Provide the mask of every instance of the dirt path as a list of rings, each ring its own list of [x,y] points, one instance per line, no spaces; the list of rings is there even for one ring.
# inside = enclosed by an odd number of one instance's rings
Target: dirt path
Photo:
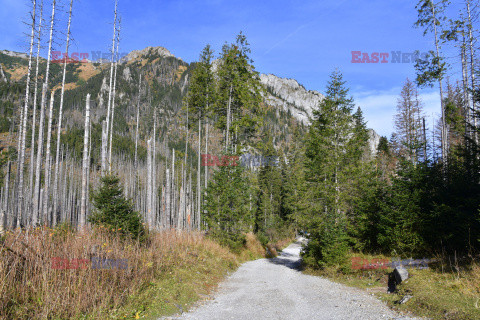
[[[276,259],[261,259],[245,263],[221,284],[213,299],[206,301],[191,311],[170,319],[222,319],[245,319],[249,320],[260,319],[294,319],[357,320],[370,319],[374,320],[383,319],[413,319],[400,316],[374,297],[363,291],[338,284],[322,278],[303,274],[296,270],[300,262],[299,256],[301,244],[297,242],[287,247]]]

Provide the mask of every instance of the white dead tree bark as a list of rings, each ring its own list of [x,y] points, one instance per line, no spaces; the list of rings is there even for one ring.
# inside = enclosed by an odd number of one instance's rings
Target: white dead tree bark
[[[107,147],[108,132],[107,128],[108,124],[106,120],[105,119],[102,123],[102,134],[101,153],[101,175],[104,176],[106,172]]]
[[[34,227],[37,224],[39,219],[40,193],[41,164],[43,149],[44,120],[45,114],[45,108],[44,103],[41,103],[38,138],[37,147],[37,152],[35,168],[35,180],[34,193],[33,210],[31,222]],[[42,89],[42,100],[44,100],[46,95],[47,88],[47,84],[45,82]]]
[[[51,222],[49,218],[49,196],[50,196],[49,192],[51,173],[51,135],[53,118],[53,114],[54,98],[55,92],[56,91],[52,90],[49,110],[47,131],[47,135],[46,150],[44,170],[45,171],[44,176],[45,179],[44,184],[44,191],[42,219],[43,223],[47,223]]]
[[[461,54],[462,76],[463,93],[463,97],[465,105],[465,138],[471,138],[470,134],[471,118],[471,111],[473,108],[469,90],[468,89],[468,68],[466,58],[466,40],[464,31],[462,37]]]
[[[440,77],[438,80],[439,84],[441,108],[442,119],[441,120],[442,126],[442,130],[441,134],[442,138],[441,144],[442,152],[442,159],[445,165],[447,160],[448,154],[448,132],[446,120],[445,115],[446,117],[445,110],[445,105],[443,97],[443,85],[442,80]],[[436,21],[436,13],[434,4],[432,2],[431,7],[433,19],[434,37],[435,42],[436,56],[437,60],[440,56],[440,46],[438,38],[438,33]]]
[[[170,228],[170,221],[171,203],[170,199],[171,191],[170,171],[167,167],[166,169],[166,173],[165,192],[165,206],[166,208],[164,214],[165,224],[164,228]]]
[[[2,65],[0,63],[0,74],[1,78],[3,81],[3,82],[7,83],[7,79],[4,72]]]
[[[111,174],[112,168],[112,146],[113,126],[114,118],[115,104],[116,90],[117,68],[118,68],[119,40],[121,23],[121,19],[119,19],[119,23],[117,35],[116,46],[115,60],[114,69],[113,92],[112,95],[111,118],[109,133],[110,134],[109,139],[109,154],[108,158],[109,166],[109,174]]]
[[[188,190],[188,196],[187,215],[187,219],[188,229],[191,230],[193,229],[192,222],[192,209],[193,203],[192,184],[192,173],[190,172],[188,184],[187,188]]]
[[[474,42],[473,31],[473,24],[470,3],[472,1],[468,0],[466,2],[468,18],[467,28],[468,28],[469,52],[470,57],[469,61],[470,65],[470,72],[471,90],[475,90],[475,69],[474,65],[475,61],[475,50],[473,42]],[[473,124],[475,129],[474,134],[475,143],[478,144],[478,134],[476,129],[477,127],[477,119],[478,117],[476,113],[476,106],[474,101],[472,101]]]
[[[34,203],[34,208],[32,218],[32,224],[35,225],[38,221],[39,215],[38,217],[40,202],[40,183],[41,167],[43,148],[44,122],[47,96],[51,55],[53,36],[54,21],[55,17],[56,0],[52,0],[52,12],[50,20],[50,32],[48,49],[47,58],[47,62],[44,83],[42,90],[41,108],[40,113],[39,134],[37,146],[37,155],[36,159],[35,180]]]
[[[180,188],[180,201],[179,212],[177,222],[177,230],[179,231],[183,229],[183,220],[185,209],[185,200],[184,183],[185,179],[183,178],[184,176],[184,172],[183,163],[182,165],[182,184]]]
[[[170,188],[170,222],[171,224],[175,224],[175,219],[177,211],[176,209],[175,196],[175,187],[176,189],[175,180],[175,149],[172,149],[172,176],[170,177],[172,186]],[[170,225],[171,228],[176,226]]]
[[[117,9],[118,1],[116,0],[115,3],[114,15],[113,34],[112,38],[111,61],[110,71],[109,88],[108,102],[107,111],[107,116],[106,120],[107,122],[107,130],[106,134],[108,139],[109,134],[110,124],[111,113],[112,95],[112,91],[113,87],[112,86],[114,75],[114,59],[115,49],[116,31],[117,13]]]
[[[147,142],[147,180],[147,214],[146,212],[147,221],[150,231],[153,227],[153,206],[152,202],[153,198],[152,177],[152,139],[150,138]]]
[[[89,146],[90,116],[90,94],[87,94],[86,101],[86,111],[84,133],[83,155],[82,170],[82,180],[81,203],[81,208],[78,227],[81,229],[86,225],[87,207],[87,201],[89,170],[89,160],[90,162],[89,153]]]
[[[139,111],[140,107],[141,89],[141,75],[140,73],[139,82],[139,90],[137,104],[136,126],[135,139],[135,148],[134,163],[135,169],[137,168],[138,164],[137,160],[138,154],[137,156],[138,148],[139,128]]]
[[[20,126],[19,137],[20,145],[18,166],[17,170],[18,174],[18,183],[17,187],[18,201],[17,206],[18,210],[17,214],[17,218],[22,224],[24,216],[23,210],[24,198],[24,189],[23,185],[24,181],[24,170],[26,142],[26,137],[28,113],[28,108],[30,93],[30,80],[32,65],[33,48],[35,35],[36,19],[36,6],[37,8],[36,0],[33,0],[32,17],[31,16],[32,22],[30,40],[29,58],[26,82],[26,88],[23,115],[20,122]],[[17,221],[17,227],[19,224]]]
[[[198,126],[199,130],[198,135],[198,151],[197,172],[197,219],[196,223],[197,225],[197,229],[200,230],[201,210],[201,118],[199,118]]]
[[[91,129],[92,127],[91,122],[89,117],[89,137],[88,156],[88,165],[87,174],[86,201],[85,200],[86,208],[85,215],[88,217],[90,213],[90,208],[89,203],[90,199],[89,195],[90,185],[90,163],[92,146],[91,145],[92,140],[91,137]]]
[[[59,167],[60,157],[60,148],[61,136],[63,109],[64,95],[65,87],[66,69],[69,51],[70,32],[71,24],[72,12],[73,4],[73,0],[70,0],[69,16],[67,30],[67,35],[65,56],[65,60],[63,64],[63,71],[61,93],[59,111],[58,119],[57,124],[57,140],[56,145],[55,168],[54,174],[53,197],[53,217],[52,222],[54,226],[57,221],[58,190]]]
[[[205,170],[204,175],[204,206],[206,205],[208,180],[208,167],[209,166],[205,165],[204,170]],[[208,145],[209,129],[208,118],[207,116],[205,121],[206,123],[205,143],[205,154],[208,155]],[[207,111],[208,109],[208,103],[207,105]]]
[[[34,172],[35,144],[36,122],[37,96],[38,85],[39,73],[39,65],[41,42],[41,32],[43,20],[43,0],[42,0],[40,6],[40,14],[37,35],[37,44],[36,65],[35,84],[34,88],[33,105],[32,130],[31,144],[30,157],[29,185],[30,191],[30,195],[33,199],[34,188],[33,184],[34,178]]]
[[[151,203],[152,209],[152,228],[156,227],[155,226],[156,206],[157,200],[156,202],[157,197],[156,180],[156,113],[155,111],[154,120],[153,138],[152,141],[152,183],[152,205]]]

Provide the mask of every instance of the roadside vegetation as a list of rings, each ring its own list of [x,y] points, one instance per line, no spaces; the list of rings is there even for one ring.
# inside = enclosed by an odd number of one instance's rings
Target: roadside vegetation
[[[198,232],[180,232],[175,230],[149,234],[147,243],[124,238],[120,232],[115,234],[103,227],[95,227],[78,233],[65,225],[52,229],[43,227],[28,231],[10,231],[2,238],[0,268],[0,318],[7,319],[120,319],[149,318],[176,313],[185,310],[197,300],[212,292],[218,283],[230,272],[234,271],[242,261],[264,257],[265,250],[253,234],[246,235],[246,245],[235,254]],[[129,265],[125,268],[114,264],[95,266],[91,258],[109,261],[127,260]],[[77,259],[87,259],[85,263]]]
[[[403,313],[426,317],[433,320],[442,319],[459,320],[480,319],[480,262],[478,258],[455,259],[455,257],[444,257],[438,256],[435,263],[430,263],[428,269],[408,268],[409,279],[399,284],[394,292],[388,292],[388,279],[393,269],[389,267],[385,269],[378,268],[372,269],[362,269],[342,271],[335,267],[330,267],[322,269],[305,268],[304,272],[311,275],[322,276],[349,286],[363,289],[384,301],[393,309]],[[348,258],[359,258],[372,261],[385,259],[392,262],[392,258],[382,255],[352,254]],[[407,302],[400,303],[406,297],[411,297]]]

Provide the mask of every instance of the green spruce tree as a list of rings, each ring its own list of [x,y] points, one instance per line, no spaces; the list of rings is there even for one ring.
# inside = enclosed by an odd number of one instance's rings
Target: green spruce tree
[[[245,171],[241,165],[224,165],[214,172],[212,177],[208,184],[206,195],[206,200],[204,219],[207,224],[207,231],[209,235],[235,250],[237,250],[243,246],[245,242],[245,234],[252,230],[253,222],[253,213],[251,199],[252,191]]]
[[[224,45],[221,53],[217,72],[218,80],[217,88],[218,96],[217,102],[215,106],[215,113],[218,117],[216,125],[221,129],[226,131],[226,148],[246,142],[254,135],[261,123],[260,110],[264,89],[260,81],[258,73],[253,65],[253,61],[249,56],[251,51],[245,35],[241,33],[237,37],[235,43]]]
[[[101,185],[96,191],[92,192],[91,197],[95,210],[88,220],[92,224],[105,227],[114,232],[119,233],[124,237],[130,237],[134,239],[139,239],[143,241],[145,238],[145,230],[139,213],[135,211],[132,203],[130,199],[124,197],[119,178],[113,175],[107,175],[101,178]]]
[[[348,90],[342,75],[339,71],[334,71],[331,76],[327,88],[325,97],[320,103],[318,109],[314,110],[314,118],[306,141],[306,170],[307,182],[312,193],[311,203],[313,215],[309,229],[311,236],[310,242],[305,251],[304,257],[306,262],[316,267],[335,266],[343,266],[346,262],[346,255],[349,249],[347,232],[348,228],[348,214],[351,209],[352,189],[362,156],[365,151],[367,135],[365,124],[360,110],[353,114],[354,103],[352,98],[348,96]]]

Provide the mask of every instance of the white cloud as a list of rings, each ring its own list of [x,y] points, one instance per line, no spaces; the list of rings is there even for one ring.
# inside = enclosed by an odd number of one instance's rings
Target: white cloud
[[[401,91],[401,87],[396,87],[386,90],[367,90],[352,92],[356,104],[362,108],[365,118],[368,123],[368,127],[373,129],[382,136],[390,137],[392,132],[394,131],[394,123],[393,119],[396,111],[397,100]],[[428,127],[431,128],[432,119],[433,117],[438,118],[440,111],[440,99],[438,91],[432,89],[427,91],[420,91],[419,97],[423,103],[423,108]]]

